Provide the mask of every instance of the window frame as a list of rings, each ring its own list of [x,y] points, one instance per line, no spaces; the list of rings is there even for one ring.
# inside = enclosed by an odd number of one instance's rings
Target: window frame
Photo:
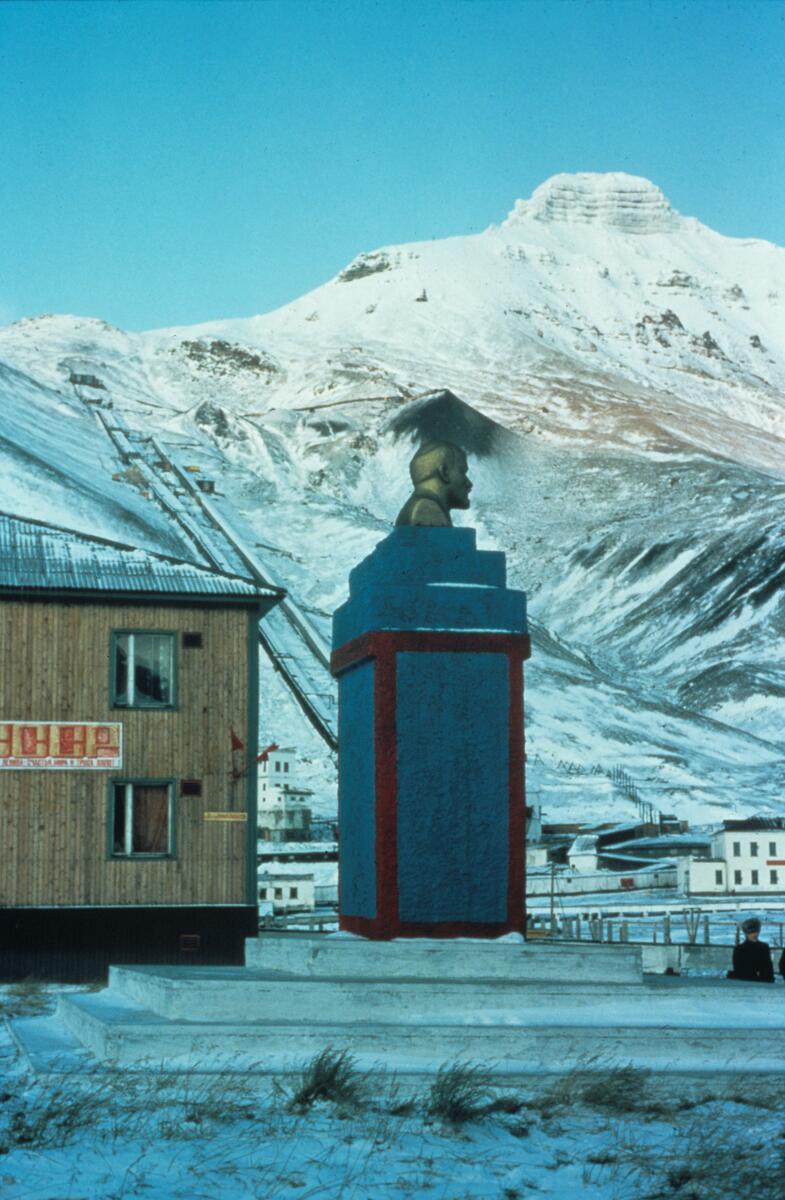
[[[739,886],[743,884],[742,874],[741,870],[736,869],[738,870],[734,870],[734,886]]]
[[[124,711],[177,711],[179,698],[178,681],[179,677],[178,634],[177,630],[167,629],[116,628],[112,630],[110,636],[110,707],[115,710]],[[171,689],[171,700],[166,703],[138,703],[128,704],[118,703],[117,694],[116,648],[118,637],[137,636],[165,636],[170,639],[172,672]]]
[[[756,868],[751,871],[751,886],[760,886],[759,881],[759,872]]]
[[[176,778],[112,777],[108,782],[107,819],[106,827],[107,839],[106,851],[108,860],[120,862],[170,861],[177,859],[176,818]],[[115,786],[164,786],[168,788],[169,848],[165,853],[126,852],[116,853],[114,847]]]

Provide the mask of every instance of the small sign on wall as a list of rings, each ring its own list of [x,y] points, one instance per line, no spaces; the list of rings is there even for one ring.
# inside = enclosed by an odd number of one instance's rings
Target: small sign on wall
[[[221,811],[208,811],[204,813],[204,821],[233,822],[240,822],[245,823],[247,820],[247,812]]]
[[[117,769],[122,767],[122,722],[58,722],[0,721],[0,769],[93,770]]]

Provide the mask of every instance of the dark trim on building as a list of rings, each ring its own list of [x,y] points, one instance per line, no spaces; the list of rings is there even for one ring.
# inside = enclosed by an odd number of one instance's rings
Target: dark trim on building
[[[246,748],[246,809],[247,813],[246,838],[246,900],[249,905],[253,905],[258,914],[257,874],[258,774],[257,758],[259,751],[259,659],[260,649],[258,624],[263,612],[262,608],[248,613],[247,670],[248,674]]]
[[[104,981],[110,964],[243,965],[245,938],[258,936],[258,909],[256,905],[194,906],[148,906],[0,908],[0,980],[10,982],[32,977],[55,982]]]

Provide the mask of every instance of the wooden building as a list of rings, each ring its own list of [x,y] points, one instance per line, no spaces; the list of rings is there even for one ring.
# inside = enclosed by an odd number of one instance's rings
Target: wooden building
[[[243,938],[257,930],[256,835],[257,816],[258,622],[283,594],[250,579],[226,574],[158,554],[0,513],[0,977],[92,978],[100,974],[109,961],[242,962]]]

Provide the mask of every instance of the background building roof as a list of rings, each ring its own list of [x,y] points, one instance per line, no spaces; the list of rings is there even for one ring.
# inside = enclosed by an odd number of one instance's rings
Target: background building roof
[[[227,574],[151,551],[0,512],[0,590],[11,593],[52,590],[103,591],[138,593],[154,592],[206,596],[280,597],[278,589],[261,586],[251,579]]]

